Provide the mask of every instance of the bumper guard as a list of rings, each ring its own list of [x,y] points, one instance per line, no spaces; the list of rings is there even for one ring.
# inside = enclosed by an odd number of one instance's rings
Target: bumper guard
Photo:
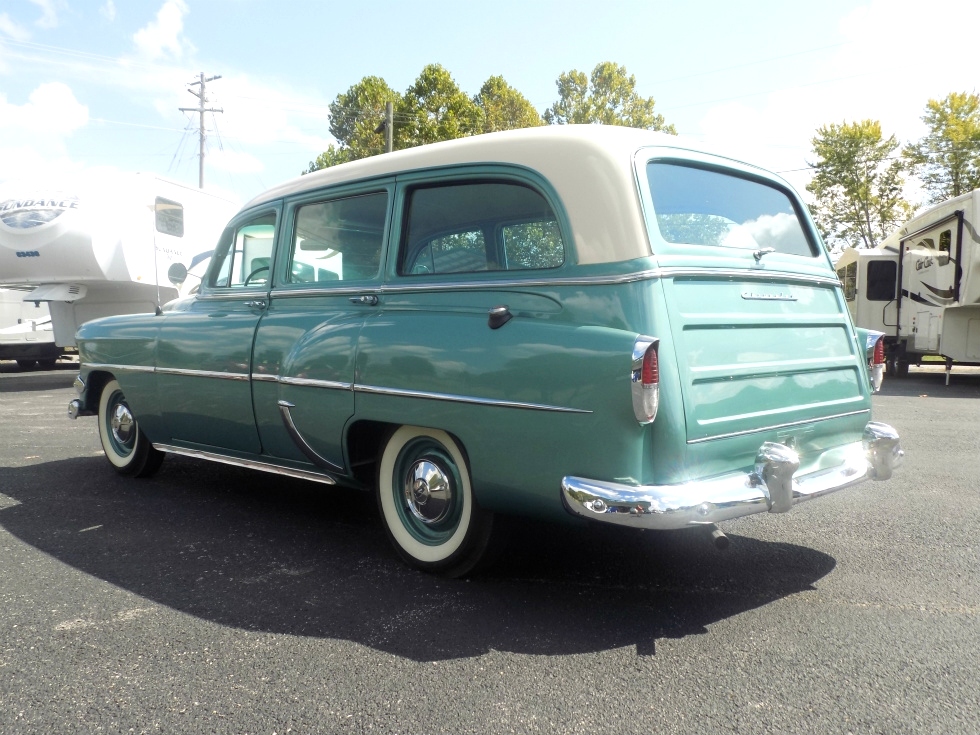
[[[575,515],[603,522],[648,529],[667,530],[719,522],[761,512],[786,513],[797,503],[855,485],[870,479],[887,481],[904,456],[897,432],[889,425],[877,422],[868,422],[862,440],[845,449],[843,462],[835,466],[796,476],[801,461],[796,451],[782,444],[767,441],[760,447],[753,472],[734,473],[681,485],[635,485],[570,477],[562,479],[562,499],[567,510]]]

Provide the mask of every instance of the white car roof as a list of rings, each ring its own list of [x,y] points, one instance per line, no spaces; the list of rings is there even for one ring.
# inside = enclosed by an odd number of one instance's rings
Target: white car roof
[[[626,127],[597,125],[551,125],[474,136],[397,151],[331,167],[287,181],[261,194],[246,205],[245,209],[285,197],[339,184],[421,170],[461,164],[510,164],[530,168],[546,178],[561,199],[571,223],[579,263],[611,262],[647,256],[651,253],[637,191],[634,161],[637,151],[644,148],[672,149],[671,154],[683,158],[710,159],[740,168],[751,168],[761,174],[763,170],[707,153],[703,148],[678,136]]]

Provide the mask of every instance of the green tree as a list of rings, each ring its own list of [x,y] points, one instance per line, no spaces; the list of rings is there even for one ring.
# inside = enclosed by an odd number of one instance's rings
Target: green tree
[[[481,132],[485,133],[538,126],[545,124],[541,116],[530,102],[518,91],[506,83],[502,76],[492,76],[483,85],[473,101],[482,112]]]
[[[904,153],[929,194],[930,203],[938,203],[980,187],[980,97],[976,94],[959,93],[953,92],[941,100],[929,100],[922,119],[929,129],[929,133],[917,143],[906,146]]]
[[[395,109],[395,128],[394,133],[395,147],[399,149],[463,137],[481,132],[482,114],[476,103],[462,91],[445,68],[438,64],[430,64],[424,68],[417,79],[401,98]]]
[[[583,72],[575,70],[561,74],[557,81],[559,99],[543,113],[545,121],[550,124],[600,124],[628,126],[676,134],[675,126],[666,124],[663,116],[655,112],[655,102],[652,97],[644,98],[637,94],[635,76],[627,74],[625,67],[609,62],[601,62],[594,68],[590,77]]]
[[[903,195],[905,164],[901,157],[892,155],[900,145],[894,135],[884,139],[879,121],[865,120],[853,123],[831,124],[820,127],[811,142],[817,161],[809,164],[814,170],[813,180],[805,188],[815,196],[814,218],[828,244],[873,248],[895,228],[911,216],[912,208]]]
[[[340,94],[330,105],[330,119],[329,132],[339,142],[337,147],[331,146],[312,163],[305,173],[385,152],[385,134],[376,130],[385,117],[385,105],[390,101],[397,106],[401,97],[380,77],[368,76],[352,86],[344,93]]]
[[[315,160],[310,162],[308,168],[301,173],[306,174],[336,165],[354,160],[351,156],[349,149],[339,148],[331,144],[328,149],[319,155]]]

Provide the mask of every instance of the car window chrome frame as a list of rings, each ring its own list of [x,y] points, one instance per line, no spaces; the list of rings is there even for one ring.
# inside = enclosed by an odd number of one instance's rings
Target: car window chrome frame
[[[789,183],[780,177],[759,167],[719,156],[666,146],[645,146],[636,151],[633,162],[633,174],[639,195],[639,201],[652,254],[665,265],[675,256],[689,260],[691,256],[711,258],[717,266],[726,261],[733,265],[750,260],[756,268],[781,268],[794,272],[824,273],[826,266],[833,267],[829,254],[804,202]],[[732,176],[773,188],[787,196],[795,212],[804,234],[814,251],[812,256],[797,255],[786,253],[770,253],[758,263],[752,260],[753,250],[710,245],[670,244],[660,233],[646,169],[649,163],[661,163],[692,167]]]
[[[275,259],[276,271],[271,282],[271,298],[330,294],[343,295],[373,290],[383,281],[390,245],[391,227],[396,185],[394,176],[382,177],[321,187],[290,196],[284,201],[281,221],[279,245]],[[328,281],[314,284],[289,282],[284,277],[290,267],[292,244],[296,231],[296,216],[301,207],[319,203],[383,192],[387,194],[386,214],[381,241],[381,256],[378,271],[371,278]]]
[[[570,218],[557,192],[547,179],[533,169],[513,164],[462,164],[457,166],[415,170],[397,176],[391,221],[387,264],[385,269],[384,290],[394,288],[410,290],[446,286],[450,288],[480,282],[485,287],[510,283],[523,284],[529,281],[552,281],[568,274],[577,264],[577,253]],[[564,248],[564,262],[558,267],[446,273],[442,274],[398,274],[398,262],[405,244],[407,213],[411,191],[419,187],[461,184],[467,183],[509,183],[527,187],[543,197],[555,216]]]
[[[236,230],[247,222],[265,214],[274,213],[276,217],[276,224],[273,237],[272,252],[270,258],[270,277],[264,285],[256,287],[246,286],[212,286],[211,281],[220,262],[213,256],[204,275],[201,285],[195,297],[200,301],[248,300],[258,298],[267,298],[276,272],[277,251],[282,240],[283,200],[274,200],[238,213],[228,222],[219,239],[223,238],[228,229]]]

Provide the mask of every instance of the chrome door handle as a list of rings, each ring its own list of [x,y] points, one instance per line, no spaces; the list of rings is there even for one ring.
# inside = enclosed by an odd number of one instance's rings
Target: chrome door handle
[[[359,296],[353,296],[348,299],[353,303],[374,306],[378,304],[379,300],[376,295],[363,295]]]
[[[266,302],[263,300],[252,300],[244,302],[247,307],[260,309],[264,309],[266,306]]]

